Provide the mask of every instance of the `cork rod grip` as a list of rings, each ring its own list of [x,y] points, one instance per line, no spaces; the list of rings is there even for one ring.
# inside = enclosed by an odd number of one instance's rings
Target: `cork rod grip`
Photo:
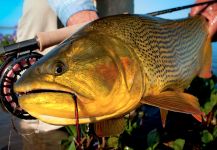
[[[38,35],[36,35],[39,46],[39,50],[42,51],[47,48],[54,45],[58,44],[73,34],[82,27],[88,23],[89,22],[85,22],[85,23],[78,24],[70,26],[55,30],[56,31],[44,32],[40,32],[36,34]]]

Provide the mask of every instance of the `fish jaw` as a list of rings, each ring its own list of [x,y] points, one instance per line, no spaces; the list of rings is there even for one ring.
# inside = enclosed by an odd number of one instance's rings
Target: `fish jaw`
[[[58,118],[68,118],[72,116],[73,115],[71,111],[75,106],[72,95],[68,93],[52,92],[43,92],[41,93],[35,93],[27,94],[19,96],[19,102],[20,106],[30,114],[35,117],[37,118],[41,118],[44,120],[43,118],[46,116],[52,116]],[[53,121],[49,122],[53,124],[57,124],[56,123],[53,119]],[[60,122],[61,121],[57,122],[60,123]]]
[[[109,96],[105,98],[100,96],[96,99],[91,100],[80,95],[61,85],[53,83],[47,82],[40,82],[40,88],[36,86],[32,89],[29,88],[32,86],[28,86],[27,87],[28,83],[24,84],[15,84],[15,91],[18,93],[26,93],[19,96],[19,103],[22,109],[26,111],[31,115],[40,120],[47,123],[57,125],[67,125],[76,124],[75,107],[76,107],[74,98],[73,100],[73,95],[76,95],[77,99],[78,118],[80,124],[90,123],[95,122],[102,120],[125,115],[129,110],[133,110],[135,108],[139,105],[139,100],[137,103],[131,95],[124,90],[126,90],[125,86],[116,87],[118,88],[118,90],[114,89],[113,93]],[[120,95],[117,99],[113,99],[113,95]],[[122,99],[122,101],[118,101],[118,99]],[[32,83],[33,85],[37,85],[33,82]],[[115,92],[120,91],[120,94]],[[121,84],[120,82],[116,84]],[[129,99],[133,98],[133,100]]]
[[[20,94],[19,99],[19,103],[22,109],[26,111],[31,115],[40,120],[47,123],[57,125],[67,125],[76,124],[75,107],[75,101],[72,96],[76,94],[77,100],[78,117],[80,125],[81,124],[96,122],[114,117],[118,117],[124,115],[138,106],[139,100],[136,102],[134,98],[128,92],[127,94],[127,89],[123,82],[117,82],[115,88],[111,93],[111,94],[106,97],[96,96],[98,97],[94,99],[90,99],[83,96],[73,91],[69,88],[59,84],[51,82],[41,81],[39,79],[29,82],[23,80],[19,80],[14,86],[15,92]],[[118,95],[118,97],[114,97],[114,95]]]
[[[75,110],[75,102],[72,95],[68,93],[54,92],[42,92],[44,93],[39,93],[27,94],[19,97],[19,102],[20,106],[30,114],[35,117],[42,121],[50,124],[59,125],[67,125],[74,124],[76,123]],[[80,117],[79,118],[79,123],[87,123],[92,122],[93,118],[92,119],[87,117],[88,118],[86,118],[82,116]]]

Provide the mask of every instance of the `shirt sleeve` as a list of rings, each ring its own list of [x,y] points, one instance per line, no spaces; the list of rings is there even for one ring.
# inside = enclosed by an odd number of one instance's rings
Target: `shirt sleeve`
[[[59,18],[65,27],[67,22],[70,17],[71,16],[76,13],[83,10],[92,10],[96,11],[96,9],[92,1],[93,0],[48,0],[49,4],[51,7],[56,13]]]

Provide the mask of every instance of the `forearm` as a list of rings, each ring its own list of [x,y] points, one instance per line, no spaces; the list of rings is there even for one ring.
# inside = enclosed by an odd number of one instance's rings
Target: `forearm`
[[[58,0],[48,0],[49,3],[52,8],[60,19],[64,26],[69,25],[81,23],[94,20],[98,18],[96,13],[96,9],[92,1],[93,0],[64,0],[66,1]]]
[[[71,16],[70,17],[67,22],[67,26],[74,25],[74,24],[78,24],[92,21],[97,19],[98,17],[97,13],[95,12],[97,11],[81,11]]]

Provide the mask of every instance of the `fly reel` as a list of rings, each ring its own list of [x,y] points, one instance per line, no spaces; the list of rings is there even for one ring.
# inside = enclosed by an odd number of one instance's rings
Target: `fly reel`
[[[6,60],[2,65],[0,69],[0,98],[4,107],[5,107],[7,111],[8,111],[17,117],[23,119],[33,119],[33,117],[26,112],[19,106],[18,99],[19,94],[18,96],[14,91],[13,88],[14,83],[19,79],[26,70],[27,69],[33,65],[42,55],[33,52],[33,53],[21,55],[17,58],[15,58],[12,56],[6,59]]]
[[[1,64],[0,69],[0,98],[2,103],[2,107],[15,116],[22,119],[35,119],[31,115],[24,111],[20,106],[18,102],[18,99],[19,95],[18,95],[14,92],[13,87],[14,83],[18,80],[27,69],[33,65],[36,61],[42,57],[42,55],[38,53],[34,52],[32,52],[33,50],[38,49],[38,44],[36,40],[29,40],[22,42],[3,47],[0,47],[0,53],[3,57],[3,64]]]

